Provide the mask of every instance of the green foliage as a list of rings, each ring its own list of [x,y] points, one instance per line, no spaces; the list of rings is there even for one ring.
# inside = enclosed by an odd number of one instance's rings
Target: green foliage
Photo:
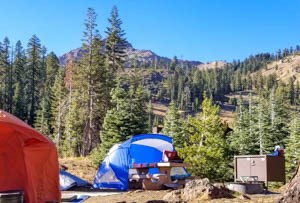
[[[13,114],[23,120],[26,120],[27,116],[26,115],[27,111],[26,106],[25,95],[24,97],[25,92],[24,91],[26,78],[26,61],[25,50],[24,50],[20,41],[19,40],[16,44],[15,49],[15,59],[13,63],[13,65],[14,75],[13,73],[15,83],[14,86],[13,107]]]
[[[10,43],[9,38],[5,37],[2,44],[0,41],[0,82],[1,80],[0,87],[0,108],[6,110],[10,112],[12,112],[12,99],[11,95],[12,81],[12,71],[10,61],[10,55],[9,51],[10,47]]]
[[[299,164],[300,156],[300,117],[299,112],[295,112],[293,116],[293,119],[290,125],[290,135],[288,139],[285,153],[286,159],[286,168],[287,180],[289,180],[294,174]]]
[[[101,39],[96,28],[96,14],[93,9],[89,8],[87,13],[87,17],[85,25],[86,29],[84,33],[83,48],[85,51],[79,63],[79,66],[73,71],[72,88],[73,94],[70,99],[71,100],[70,104],[72,107],[69,111],[76,111],[76,116],[74,112],[69,112],[67,123],[68,130],[68,139],[74,139],[76,144],[72,146],[71,150],[75,150],[75,153],[78,153],[83,156],[88,155],[92,149],[99,141],[98,131],[100,131],[106,109],[109,102],[108,98],[106,98],[104,93],[107,87],[105,82],[108,80],[104,63],[104,58],[100,51],[102,44]],[[76,132],[82,132],[75,135]]]
[[[243,155],[246,154],[267,154],[271,153],[276,145],[285,145],[288,133],[289,111],[288,107],[285,103],[286,99],[284,99],[283,93],[279,86],[275,92],[274,87],[271,91],[271,94],[267,98],[263,93],[253,98],[251,93],[250,95],[249,104],[247,107],[240,98],[236,114],[237,115],[234,130],[229,139],[230,144],[235,153]]]
[[[101,138],[100,152],[96,150],[94,152],[94,156],[98,162],[102,160],[107,152],[113,145],[121,142],[126,140],[132,136],[139,134],[146,133],[148,128],[147,123],[147,116],[145,103],[147,99],[145,91],[142,86],[135,87],[131,85],[129,89],[125,89],[120,83],[117,87],[112,90],[111,94],[114,107],[108,111],[105,117],[103,125],[103,129],[100,136]],[[95,156],[96,153],[99,156]]]
[[[173,138],[173,142],[176,148],[177,147],[182,147],[185,141],[185,138],[182,131],[182,120],[180,119],[180,115],[176,106],[174,102],[175,101],[172,101],[164,119],[164,125],[162,133],[169,136]]]
[[[38,109],[37,108],[36,113],[35,123],[34,125],[36,129],[40,131],[42,134],[46,135],[50,138],[54,139],[54,137],[52,137],[53,131],[52,127],[53,119],[51,108],[53,96],[53,89],[52,89],[58,71],[60,67],[59,62],[59,60],[56,55],[52,52],[47,56],[46,63],[46,65],[45,82],[42,90],[40,96],[40,101]]]
[[[187,123],[188,127],[186,129],[188,140],[184,145],[184,147],[178,150],[180,154],[190,166],[189,169],[194,175],[208,178],[212,180],[225,180],[229,178],[228,159],[225,155],[226,149],[227,148],[225,140],[225,126],[221,121],[218,114],[219,112],[219,107],[213,104],[211,99],[204,97],[204,100],[202,104],[202,112],[198,116],[194,117],[189,117]]]
[[[68,110],[67,105],[68,97],[66,97],[67,90],[66,90],[64,82],[64,69],[60,69],[57,74],[55,78],[54,84],[52,88],[53,95],[51,103],[51,110],[52,120],[51,118],[52,136],[54,141],[58,147],[60,154],[62,154],[63,142],[65,139],[64,135],[66,115]]]
[[[42,71],[42,53],[41,46],[39,38],[35,35],[33,35],[30,39],[28,44],[27,47],[27,61],[26,82],[25,80],[26,85],[25,90],[26,102],[28,105],[28,112],[29,112],[27,120],[30,125],[33,125],[34,122],[36,117],[36,111],[38,108],[39,101],[39,97],[42,91],[43,84],[44,80],[40,80],[46,75],[43,75],[44,71],[43,69]]]
[[[125,51],[127,43],[125,38],[124,37],[125,33],[123,29],[121,28],[122,22],[120,18],[119,17],[118,10],[116,6],[113,6],[111,13],[111,17],[108,19],[110,26],[109,28],[108,26],[106,31],[107,37],[105,47],[106,63],[107,63],[110,70],[110,72],[114,72],[118,69],[122,69],[125,61],[125,57],[126,55]]]
[[[231,147],[235,153],[240,154],[256,154],[257,152],[257,138],[254,132],[253,119],[254,115],[253,114],[253,99],[251,94],[250,98],[249,103],[250,104],[249,109],[243,104],[242,96],[238,101],[238,106],[237,106],[235,122],[234,129],[229,138],[228,139]]]

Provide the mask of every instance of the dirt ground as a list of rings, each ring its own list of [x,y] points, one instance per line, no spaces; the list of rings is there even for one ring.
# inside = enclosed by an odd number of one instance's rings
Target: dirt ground
[[[136,191],[131,191],[121,194],[112,195],[108,196],[102,196],[92,197],[87,200],[86,203],[97,203],[101,202],[106,203],[167,203],[167,202],[163,200],[163,196],[167,193],[171,191],[167,190],[155,191],[146,191],[138,190]],[[279,194],[269,194],[267,195],[249,195],[247,196],[251,198],[249,199],[243,199],[239,197],[232,199],[227,199],[221,198],[223,199],[205,200],[196,200],[188,202],[189,203],[196,203],[200,202],[211,203],[241,203],[245,202],[250,203],[274,203],[275,201],[279,196]]]
[[[171,191],[169,190],[151,191],[135,190],[130,191],[119,194],[115,194],[106,196],[99,196],[91,197],[84,202],[88,203],[148,203],[166,203],[163,200],[164,195]],[[68,168],[67,171],[79,177],[92,183],[96,172],[98,168],[94,166],[89,159],[85,158],[65,158],[59,160],[60,163]],[[234,199],[226,199],[204,200],[202,198],[201,202],[214,203],[239,203],[243,202],[254,203],[273,203],[279,197],[281,190],[276,190],[277,194],[259,195],[249,195],[250,200],[242,199],[238,197]],[[195,200],[188,203],[196,203],[200,202],[199,200]],[[90,189],[81,191],[83,192],[90,191]],[[67,191],[64,193],[72,193],[72,191]],[[284,190],[284,187],[281,188]]]

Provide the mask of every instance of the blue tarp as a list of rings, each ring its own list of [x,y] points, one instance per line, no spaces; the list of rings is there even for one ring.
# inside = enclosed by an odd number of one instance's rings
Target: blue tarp
[[[175,149],[172,143],[172,139],[167,136],[159,134],[143,134],[134,136],[128,140],[121,144],[114,145],[110,150],[104,160],[100,166],[95,178],[93,186],[95,188],[108,188],[122,190],[128,190],[128,181],[129,165],[133,163],[139,164],[140,163],[148,163],[159,162],[162,160],[163,150],[174,151]]]
[[[91,184],[86,181],[74,175],[63,170],[60,170],[60,190],[65,191],[63,190],[67,190],[74,186],[88,186]]]

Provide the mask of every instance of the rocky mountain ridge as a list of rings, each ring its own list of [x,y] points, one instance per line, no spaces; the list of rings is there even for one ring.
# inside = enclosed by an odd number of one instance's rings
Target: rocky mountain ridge
[[[143,64],[147,67],[151,65],[152,64],[158,64],[162,63],[167,64],[171,64],[172,60],[170,58],[157,55],[157,54],[150,50],[139,49],[135,49],[129,42],[126,49],[126,51],[128,58],[126,63],[126,67],[130,66],[132,60],[134,59],[137,61],[138,65],[142,65]],[[65,54],[59,57],[61,65],[65,65],[66,64],[68,60],[78,61],[82,56],[84,52],[85,51],[81,48],[76,48]],[[198,67],[205,64],[199,61],[194,61],[179,59],[178,58],[176,62],[184,64],[184,66],[189,65],[189,66]]]

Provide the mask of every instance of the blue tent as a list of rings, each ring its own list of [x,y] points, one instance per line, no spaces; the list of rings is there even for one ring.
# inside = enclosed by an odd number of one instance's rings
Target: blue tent
[[[75,186],[90,186],[91,184],[84,180],[76,176],[61,169],[60,172],[60,177],[59,175],[60,181],[60,190],[65,191],[63,190],[67,190]]]
[[[162,159],[162,155],[164,150],[171,151],[175,151],[171,138],[167,136],[159,134],[143,134],[134,136],[128,140],[121,144],[114,145],[110,150],[101,165],[95,177],[93,187],[96,188],[109,188],[123,190],[128,190],[128,181],[129,165],[133,163],[139,164],[140,163],[147,163],[160,162]]]

